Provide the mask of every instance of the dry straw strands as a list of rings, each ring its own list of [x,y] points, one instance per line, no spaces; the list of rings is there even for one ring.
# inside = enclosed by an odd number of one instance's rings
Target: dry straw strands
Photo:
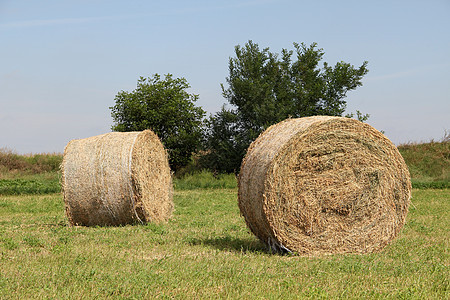
[[[84,139],[70,141],[65,149],[62,165],[62,186],[67,216],[71,225],[84,225],[88,226],[103,225],[120,225],[138,222],[158,222],[167,220],[171,215],[173,208],[173,202],[172,197],[173,191],[171,175],[166,151],[156,134],[149,130],[139,132],[129,132],[123,133],[113,132]]]
[[[250,230],[263,242],[267,244],[274,250],[292,251],[305,255],[317,255],[337,253],[366,253],[380,250],[396,236],[404,224],[408,210],[411,192],[411,183],[408,169],[402,157],[395,146],[382,134],[370,126],[355,120],[341,117],[317,116],[295,119],[288,119],[270,127],[253,142],[248,150],[241,167],[238,196],[240,209]]]

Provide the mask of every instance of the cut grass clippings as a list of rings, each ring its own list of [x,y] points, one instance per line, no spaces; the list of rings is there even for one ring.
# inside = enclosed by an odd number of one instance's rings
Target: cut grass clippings
[[[129,225],[120,227],[68,227],[61,195],[0,196],[0,299],[49,298],[107,298],[114,299],[173,298],[177,299],[220,298],[292,299],[299,298],[357,299],[366,298],[439,299],[449,299],[449,244],[448,237],[450,218],[450,190],[414,190],[406,225],[396,240],[381,252],[367,255],[335,255],[316,258],[272,254],[247,230],[236,203],[237,189],[205,189],[201,190],[175,190],[175,216],[166,224]]]

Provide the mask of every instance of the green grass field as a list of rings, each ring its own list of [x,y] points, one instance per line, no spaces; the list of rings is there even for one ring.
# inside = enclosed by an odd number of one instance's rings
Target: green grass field
[[[100,299],[115,298],[122,299],[169,298],[184,299],[188,298],[279,299],[305,298],[326,299],[388,298],[393,299],[449,299],[449,266],[450,190],[415,189],[406,225],[396,240],[381,252],[367,255],[336,255],[317,258],[272,254],[248,231],[237,207],[237,189],[206,189],[176,190],[174,195],[175,211],[173,218],[166,224],[131,225],[120,227],[68,227],[61,194],[6,196],[0,196],[0,299],[20,299],[33,298],[56,299]]]
[[[233,174],[215,176],[205,171],[174,178],[175,196],[175,210],[173,218],[166,224],[131,225],[120,227],[69,227],[64,212],[64,206],[59,186],[61,154],[19,155],[0,149],[0,299],[144,299],[148,298],[177,299],[195,298],[272,299],[310,298],[317,299],[450,299],[449,283],[450,197],[450,143],[432,143],[403,145],[399,149],[409,167],[414,188],[412,202],[406,224],[398,238],[381,252],[367,255],[337,255],[314,258],[270,253],[248,230],[237,206],[237,182]]]

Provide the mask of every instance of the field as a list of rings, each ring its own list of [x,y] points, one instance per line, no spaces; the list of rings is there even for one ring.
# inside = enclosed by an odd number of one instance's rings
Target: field
[[[237,189],[234,175],[213,175],[207,171],[174,179],[175,192],[174,196],[175,210],[173,218],[166,224],[131,225],[120,227],[70,227],[64,214],[64,204],[59,189],[59,170],[60,155],[20,156],[10,152],[0,152],[0,299],[42,298],[47,299],[144,299],[148,298],[177,299],[195,298],[276,299],[308,298],[319,299],[357,299],[366,298],[385,299],[449,299],[450,260],[449,255],[450,203],[448,144],[435,143],[434,150],[417,150],[416,144],[400,150],[407,161],[416,187],[413,191],[407,222],[399,236],[381,252],[367,255],[336,255],[312,258],[271,253],[249,232],[237,206]],[[416,151],[427,151],[428,158],[424,161]]]
[[[449,299],[449,254],[450,190],[413,190],[413,201],[406,225],[398,238],[382,252],[368,255],[337,255],[315,258],[281,255],[268,252],[258,240],[248,232],[236,204],[236,189],[194,189],[176,191],[174,198],[176,209],[173,219],[167,224],[132,225],[120,227],[68,227],[60,194],[18,196],[0,196],[0,260],[1,264],[0,299],[47,298],[112,298],[129,299],[156,298],[255,298],[259,299],[290,298],[355,298]]]

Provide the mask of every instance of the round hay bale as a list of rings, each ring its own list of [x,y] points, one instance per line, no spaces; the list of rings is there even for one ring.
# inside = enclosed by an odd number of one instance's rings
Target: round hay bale
[[[110,225],[121,225],[125,224],[166,221],[171,215],[173,208],[172,196],[173,192],[171,174],[166,151],[156,134],[149,130],[139,132],[113,132],[84,139],[70,141],[65,148],[62,166],[62,177],[61,181],[65,204],[66,214],[71,225],[99,226]]]
[[[339,253],[366,253],[380,250],[396,236],[404,224],[408,210],[411,192],[411,185],[409,171],[402,157],[395,146],[382,134],[369,125],[356,120],[342,117],[316,116],[294,119],[288,119],[270,127],[251,144],[241,166],[238,197],[240,211],[251,231],[264,243],[276,251],[286,251],[306,255],[317,255]]]

